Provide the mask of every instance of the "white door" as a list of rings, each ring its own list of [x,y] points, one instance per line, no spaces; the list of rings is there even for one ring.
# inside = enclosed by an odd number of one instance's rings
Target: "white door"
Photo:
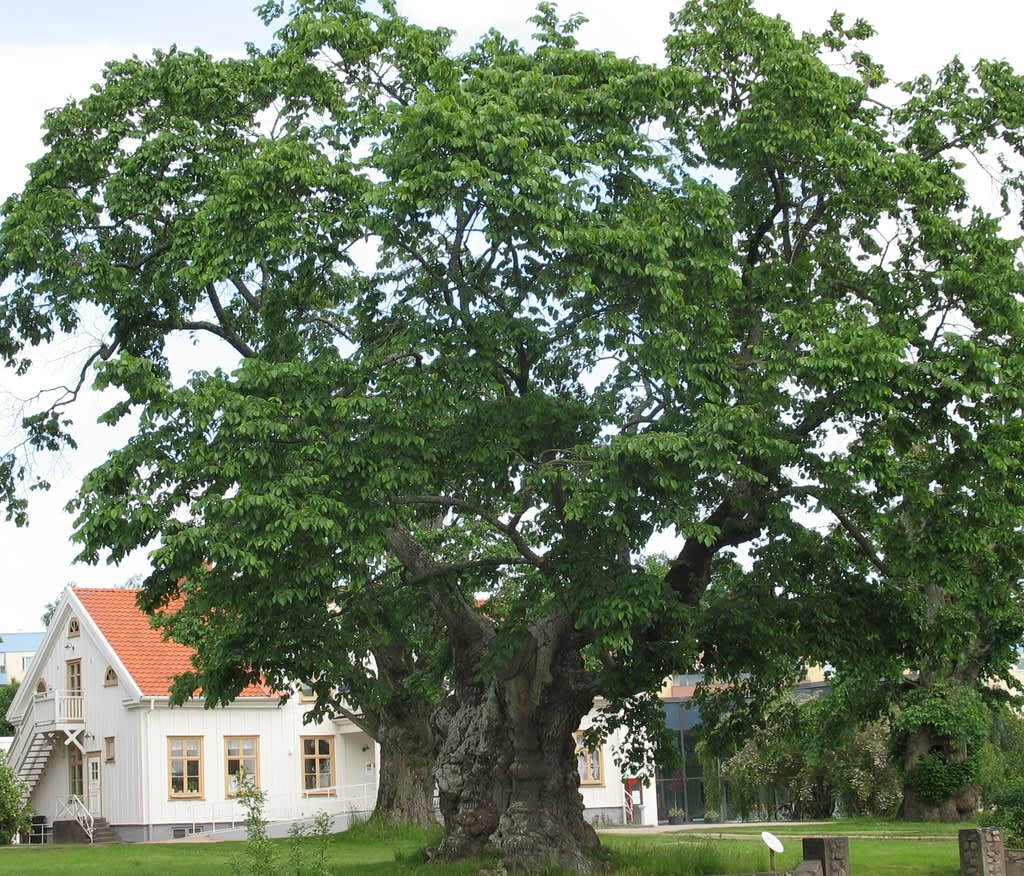
[[[91,752],[87,755],[86,774],[86,804],[90,812],[94,815],[101,815],[101,757],[100,752]]]

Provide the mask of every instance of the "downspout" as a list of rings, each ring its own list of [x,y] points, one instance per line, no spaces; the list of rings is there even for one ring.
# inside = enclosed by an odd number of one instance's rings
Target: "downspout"
[[[142,818],[146,840],[150,842],[153,838],[153,830],[150,797],[151,791],[148,774],[151,725],[149,714],[144,712],[142,718],[144,732],[140,733],[139,757],[140,761],[139,767],[140,787],[142,791]],[[154,699],[151,695],[149,712],[154,711]],[[144,701],[145,697],[140,697],[140,701]]]

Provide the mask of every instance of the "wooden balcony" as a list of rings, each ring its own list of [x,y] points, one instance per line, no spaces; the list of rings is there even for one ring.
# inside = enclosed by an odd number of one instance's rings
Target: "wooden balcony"
[[[81,726],[84,722],[84,707],[82,693],[53,690],[44,693],[34,694],[31,719],[37,731],[60,730],[67,726]]]

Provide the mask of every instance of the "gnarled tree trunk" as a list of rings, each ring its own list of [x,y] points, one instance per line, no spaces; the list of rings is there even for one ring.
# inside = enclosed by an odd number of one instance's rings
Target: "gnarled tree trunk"
[[[426,827],[438,823],[433,804],[434,780],[433,774],[434,758],[437,747],[429,713],[434,708],[425,702],[414,704],[415,708],[404,714],[390,716],[380,724],[376,734],[380,749],[379,783],[374,817]]]
[[[956,823],[976,816],[980,799],[979,787],[970,781],[944,800],[935,802],[923,799],[911,782],[905,780],[903,791],[904,796],[899,816],[908,820],[931,821]],[[936,736],[922,729],[909,734],[903,765],[905,775],[909,775],[924,755],[931,753],[937,754],[949,763],[963,762],[966,752],[953,749],[948,738]]]
[[[485,682],[461,684],[443,714],[445,734],[436,773],[446,836],[437,854],[450,861],[481,853],[497,853],[510,869],[530,871],[553,865],[578,873],[591,873],[600,866],[594,856],[600,845],[596,832],[584,818],[573,735],[593,701],[593,691],[588,682],[569,618],[551,616],[531,627],[529,641],[520,649],[505,672]]]
[[[591,873],[600,866],[593,856],[601,842],[584,817],[572,734],[591,707],[596,690],[584,667],[581,648],[589,641],[566,611],[549,614],[529,625],[518,648],[507,656],[492,653],[496,644],[495,623],[477,611],[457,588],[451,587],[431,556],[403,525],[398,523],[384,532],[390,549],[416,579],[433,582],[426,590],[446,624],[452,653],[454,694],[438,709],[435,723],[442,738],[435,774],[446,835],[436,854],[443,859],[457,860],[479,854],[496,853],[513,870],[540,871],[551,864],[578,873]]]

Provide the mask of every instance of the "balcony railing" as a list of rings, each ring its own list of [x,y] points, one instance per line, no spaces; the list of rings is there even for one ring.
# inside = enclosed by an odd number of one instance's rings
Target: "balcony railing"
[[[51,690],[44,693],[36,693],[33,700],[34,712],[32,719],[34,724],[59,724],[80,723],[84,721],[83,697],[81,693],[55,690]]]

